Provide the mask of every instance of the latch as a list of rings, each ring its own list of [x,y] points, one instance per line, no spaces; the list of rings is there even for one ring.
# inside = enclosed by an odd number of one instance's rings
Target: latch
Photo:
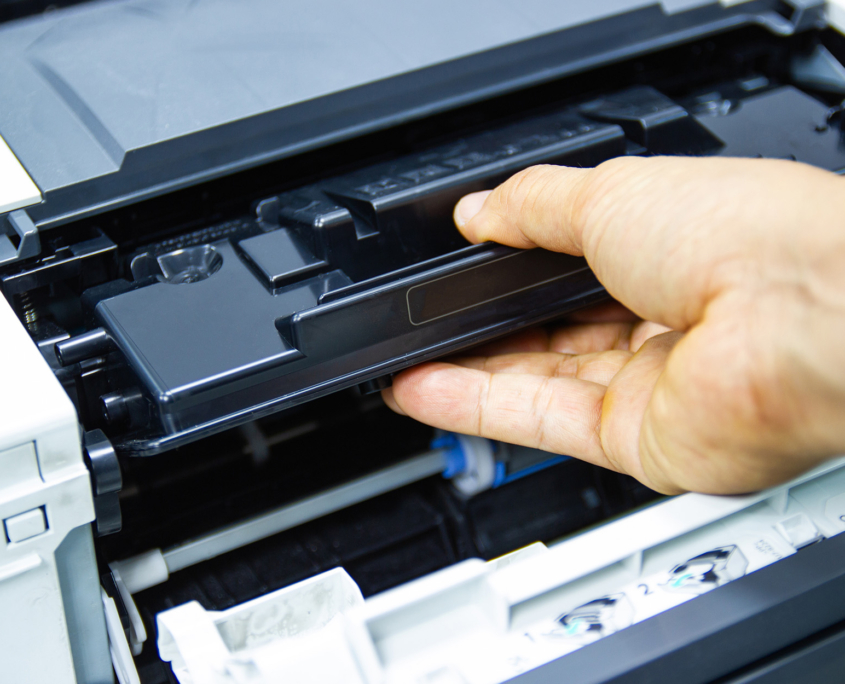
[[[91,475],[96,521],[96,531],[98,536],[103,536],[120,531],[122,522],[119,500],[119,493],[122,488],[122,478],[116,453],[105,434],[98,429],[83,433],[84,452]]]
[[[40,253],[40,242],[38,229],[24,210],[18,210],[5,215],[0,226],[0,266],[31,257],[36,256]]]

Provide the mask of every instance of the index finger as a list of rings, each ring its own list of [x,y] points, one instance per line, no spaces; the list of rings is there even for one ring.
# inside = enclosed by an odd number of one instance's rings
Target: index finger
[[[539,247],[583,256],[612,296],[644,319],[656,321],[677,330],[686,330],[701,319],[710,300],[750,275],[758,276],[767,269],[773,279],[789,257],[782,248],[804,238],[795,227],[806,225],[808,211],[830,212],[830,221],[836,221],[830,197],[841,194],[844,182],[834,174],[789,161],[713,158],[628,157],[611,160],[591,170],[543,165],[524,170],[491,192],[468,195],[455,208],[455,221],[470,242],[490,240],[522,248]]]

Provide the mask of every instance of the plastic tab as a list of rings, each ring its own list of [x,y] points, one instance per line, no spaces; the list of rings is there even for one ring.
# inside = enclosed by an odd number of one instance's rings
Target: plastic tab
[[[43,509],[37,508],[4,520],[4,524],[7,540],[11,543],[17,543],[22,542],[44,533],[47,529],[47,525]]]
[[[722,146],[722,142],[709,132],[682,107],[653,88],[645,86],[637,86],[582,105],[578,111],[594,120],[621,125],[628,138],[655,154],[700,154],[713,151]]]
[[[40,202],[42,198],[39,190],[27,172],[4,140],[0,136],[0,214],[13,211]]]

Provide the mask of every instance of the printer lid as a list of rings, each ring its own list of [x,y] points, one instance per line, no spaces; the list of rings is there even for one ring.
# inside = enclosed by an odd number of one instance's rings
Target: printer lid
[[[133,0],[89,3],[0,25],[0,134],[40,190],[43,199],[26,210],[41,230],[149,197],[387,127],[706,34],[755,23],[784,35],[823,21],[823,1],[724,0],[720,2],[696,0],[596,0],[589,2],[550,0],[496,1],[476,0],[397,3],[390,0],[313,0],[303,3],[172,0]]]

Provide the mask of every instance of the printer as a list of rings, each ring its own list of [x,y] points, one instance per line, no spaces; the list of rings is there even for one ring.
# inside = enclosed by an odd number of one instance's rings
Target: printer
[[[491,187],[534,163],[592,166],[623,155],[713,155],[783,158],[845,173],[845,3],[810,0],[393,1],[98,0],[86,2],[0,1],[0,636],[0,682],[11,684],[224,684],[260,683],[437,684],[685,682],[707,684],[845,681],[845,465],[838,459],[774,489],[742,496],[661,496],[627,477],[556,454],[435,430],[389,411],[378,394],[399,370],[534,326],[545,326],[608,297],[582,258],[466,242],[452,225],[451,210],[462,194]]]

